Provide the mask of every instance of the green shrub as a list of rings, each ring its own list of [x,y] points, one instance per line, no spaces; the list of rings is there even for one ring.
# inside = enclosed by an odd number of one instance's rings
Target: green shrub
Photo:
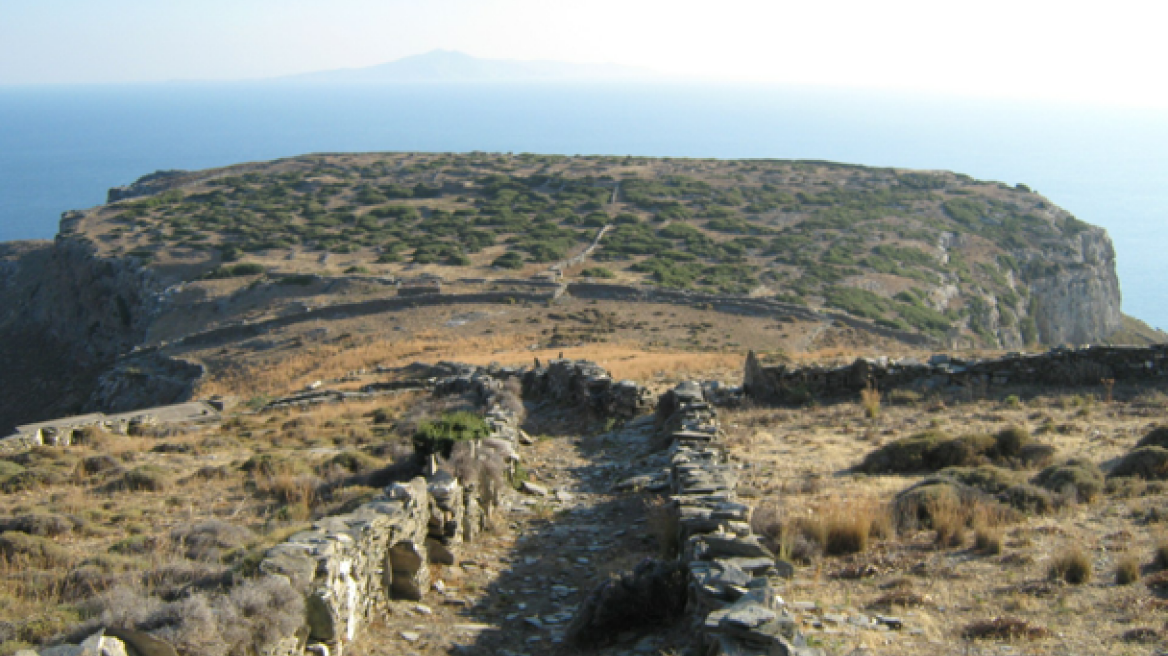
[[[580,271],[579,275],[585,277],[608,279],[614,278],[615,274],[610,269],[603,267],[591,267]]]
[[[0,558],[11,563],[22,563],[32,567],[45,568],[51,568],[67,566],[71,560],[68,551],[50,539],[19,532],[0,533]]]
[[[995,435],[996,447],[996,455],[1000,458],[1013,458],[1019,455],[1021,449],[1032,441],[1030,434],[1024,427],[1012,426],[1001,431]]]
[[[1168,449],[1157,446],[1143,446],[1135,449],[1124,456],[1108,475],[1109,478],[1130,477],[1136,477],[1148,480],[1162,480],[1168,478]]]
[[[857,468],[861,471],[874,474],[881,473],[902,473],[925,472],[933,470],[931,454],[937,449],[938,445],[951,439],[947,434],[939,431],[927,431],[894,441],[869,454]]]
[[[1094,500],[1103,492],[1105,484],[1105,477],[1099,467],[1090,461],[1082,460],[1070,460],[1065,463],[1049,467],[1041,471],[1034,479],[1034,483],[1044,488],[1057,493],[1073,493],[1078,502],[1089,502]]]
[[[991,465],[983,465],[976,467],[948,467],[937,472],[937,476],[954,480],[962,484],[979,490],[990,495],[996,495],[1004,492],[1010,488],[1023,482],[1018,473]]]
[[[907,473],[934,472],[949,467],[975,467],[985,464],[992,464],[1016,466],[1032,462],[1042,455],[1026,452],[1031,446],[1028,433],[1021,429],[1006,429],[995,436],[975,434],[952,438],[940,431],[928,431],[892,442],[869,454],[856,469],[869,473]]]
[[[64,479],[63,474],[49,467],[32,467],[6,477],[0,477],[0,491],[10,493],[33,490],[59,483]]]
[[[418,454],[425,456],[436,454],[448,459],[456,442],[486,438],[489,434],[488,426],[483,418],[471,412],[462,411],[446,414],[437,420],[423,422],[418,428],[413,438],[415,450]]]
[[[217,267],[203,276],[206,279],[223,279],[263,274],[266,270],[263,265],[256,263],[237,263],[239,264],[223,265]]]
[[[1168,427],[1161,426],[1153,429],[1137,442],[1136,447],[1155,446],[1157,447],[1168,448]]]
[[[508,269],[522,269],[525,265],[523,258],[518,253],[508,252],[495,259],[492,263],[493,267]]]
[[[311,285],[320,280],[320,276],[313,274],[296,274],[279,278],[277,282],[282,285],[307,286]]]
[[[353,473],[362,473],[372,471],[381,465],[378,460],[362,452],[354,450],[347,450],[333,456],[318,467],[318,472],[325,473],[332,467],[338,467]]]
[[[1046,489],[1026,483],[1012,486],[1002,494],[1002,498],[1012,507],[1022,512],[1036,514],[1046,514],[1055,510],[1058,504],[1052,494]]]
[[[155,465],[143,465],[125,473],[117,484],[123,489],[135,491],[163,491],[170,487],[172,476],[169,472]]]

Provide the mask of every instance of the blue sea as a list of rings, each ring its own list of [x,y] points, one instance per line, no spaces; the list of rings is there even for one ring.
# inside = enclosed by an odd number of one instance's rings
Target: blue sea
[[[165,84],[128,86],[0,87],[0,241],[52,238],[62,211],[101,204],[107,189],[159,169],[195,169],[316,152],[365,151],[480,151],[736,158],[822,159],[868,165],[953,170],[984,179],[1026,184],[1084,220],[1107,228],[1116,244],[1125,311],[1158,327],[1168,328],[1168,111],[1058,105],[813,87],[658,84],[332,86],[242,83],[238,84]]]

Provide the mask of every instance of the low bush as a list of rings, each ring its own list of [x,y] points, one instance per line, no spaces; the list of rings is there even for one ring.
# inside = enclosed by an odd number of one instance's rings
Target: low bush
[[[179,527],[171,531],[170,540],[181,548],[185,556],[192,560],[221,561],[225,554],[242,548],[256,536],[245,527],[213,519],[192,525]]]
[[[1004,465],[1016,468],[1030,466],[1047,457],[1049,446],[1037,453],[1028,431],[1015,427],[1003,430],[996,435],[973,434],[954,438],[940,431],[927,431],[894,441],[871,453],[857,466],[857,470],[869,473],[910,473],[933,472],[949,467],[974,467],[984,464]]]
[[[25,514],[7,518],[0,518],[0,533],[12,531],[42,537],[50,537],[65,534],[73,531],[77,524],[73,519],[58,514],[41,514]]]
[[[1004,537],[1004,533],[1000,527],[980,523],[975,526],[975,549],[979,552],[988,555],[996,555],[1001,553],[1003,549]]]
[[[861,471],[874,474],[881,473],[909,473],[934,471],[933,454],[941,443],[949,441],[951,437],[941,431],[927,431],[894,441],[869,454],[857,468]]]
[[[0,491],[7,493],[13,493],[34,490],[64,482],[64,475],[53,468],[41,467],[33,467],[0,479]]]
[[[1118,562],[1115,575],[1117,585],[1129,585],[1139,580],[1140,576],[1140,567],[1138,559],[1129,554],[1121,557]]]
[[[1168,539],[1162,539],[1156,546],[1154,550],[1152,563],[1153,567],[1161,570],[1168,569]]]
[[[994,619],[975,622],[967,626],[962,633],[962,637],[968,640],[1003,640],[1010,641],[1024,639],[1040,639],[1050,636],[1050,630],[1021,619],[1005,617],[992,618]]]
[[[421,422],[413,438],[415,449],[421,456],[428,456],[432,454],[439,454],[444,458],[449,459],[453,448],[456,442],[486,438],[490,432],[483,418],[471,412],[460,411],[446,414],[437,420]]]
[[[351,473],[367,473],[377,468],[382,464],[375,458],[360,451],[349,449],[335,455],[317,467],[318,473],[324,474],[333,469],[338,468]]]
[[[123,468],[121,463],[116,459],[108,455],[103,454],[84,458],[79,464],[75,471],[78,476],[85,477],[109,473],[121,473]]]
[[[979,490],[989,495],[997,495],[1003,493],[1012,487],[1024,482],[1021,476],[1016,472],[991,465],[982,465],[978,467],[949,467],[938,471],[937,476],[954,480],[962,484]]]
[[[164,491],[170,487],[172,475],[164,469],[155,465],[142,465],[125,473],[113,484],[118,488],[133,491]]]
[[[203,276],[206,280],[223,279],[263,274],[266,270],[263,265],[256,263],[237,263],[239,264],[222,265],[212,270]]]
[[[14,565],[20,565],[39,568],[55,568],[68,566],[72,560],[67,550],[50,539],[20,532],[7,532],[0,535],[0,558]]]
[[[227,656],[231,654],[267,653],[280,641],[294,634],[304,623],[305,610],[304,599],[283,577],[264,577],[237,585],[226,594],[214,595],[198,592],[168,602],[137,587],[121,586],[112,589],[95,600],[87,610],[92,619],[77,629],[76,634],[92,633],[101,627],[141,631],[167,643],[181,654],[199,654],[203,656]]]
[[[1054,580],[1061,580],[1071,584],[1078,585],[1088,582],[1093,574],[1093,567],[1090,557],[1076,546],[1067,549],[1054,557],[1048,569],[1048,576]]]
[[[1047,490],[1030,484],[1025,483],[1010,487],[1000,497],[1010,506],[1022,512],[1032,514],[1046,514],[1052,512],[1060,505],[1058,500]]]
[[[1074,498],[1078,501],[1086,503],[1094,500],[1102,493],[1105,486],[1105,478],[1099,467],[1090,461],[1075,459],[1042,470],[1034,479],[1035,484],[1053,492]]]
[[[1168,478],[1168,449],[1157,446],[1143,446],[1135,449],[1124,456],[1108,475],[1108,478],[1135,477],[1147,480],[1163,480]]]
[[[583,277],[588,277],[606,279],[610,279],[615,277],[614,272],[607,268],[603,267],[592,267],[584,269],[579,272],[579,275]]]
[[[1137,442],[1136,447],[1154,446],[1164,448],[1168,448],[1168,427],[1160,426],[1153,429],[1149,432]]]

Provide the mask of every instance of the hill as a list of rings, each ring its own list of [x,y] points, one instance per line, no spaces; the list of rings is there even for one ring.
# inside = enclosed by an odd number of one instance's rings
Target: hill
[[[505,277],[536,274],[583,250],[609,225],[595,252],[567,272],[572,276],[776,299],[809,306],[835,308],[889,327],[926,333],[940,340],[987,347],[1017,348],[1030,344],[1102,342],[1121,329],[1120,301],[1112,245],[1104,230],[1083,223],[1027,188],[978,181],[960,174],[868,168],[822,162],[734,161],[545,156],[396,154],[304,157],[193,176],[178,174],[184,185],[148,199],[112,205],[87,214],[75,230],[97,238],[101,252],[206,267],[237,261],[262,262],[265,271],[300,275],[335,270],[380,276]],[[216,275],[247,271],[236,263]]]
[[[389,153],[312,155],[197,172],[165,171],[110,192],[110,204],[65,215],[57,241],[9,245],[0,252],[0,329],[5,347],[0,426],[88,410],[123,411],[190,398],[193,389],[259,396],[317,379],[427,354],[521,360],[579,347],[583,357],[598,357],[600,342],[615,359],[636,358],[662,352],[741,356],[745,349],[773,353],[905,351],[941,348],[1017,349],[1042,344],[1159,341],[1164,336],[1122,316],[1110,238],[1021,185],[1014,187],[948,172],[883,169],[813,161],[746,161],[530,155]]]
[[[413,83],[436,82],[449,83],[488,82],[492,83],[641,80],[661,77],[651,70],[608,64],[583,64],[549,61],[502,60],[480,58],[454,51],[436,50],[431,52],[407,57],[391,62],[370,67],[314,72],[279,78],[284,81],[301,82],[386,83]]]

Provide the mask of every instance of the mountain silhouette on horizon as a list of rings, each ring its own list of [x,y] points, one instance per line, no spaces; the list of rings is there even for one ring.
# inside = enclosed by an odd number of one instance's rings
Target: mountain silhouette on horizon
[[[458,51],[435,50],[428,53],[410,56],[390,62],[369,67],[320,71],[281,77],[281,81],[319,82],[401,83],[408,82],[548,82],[571,81],[616,81],[645,80],[663,77],[660,73],[647,69],[611,64],[586,64],[546,61],[503,60],[479,58]]]

